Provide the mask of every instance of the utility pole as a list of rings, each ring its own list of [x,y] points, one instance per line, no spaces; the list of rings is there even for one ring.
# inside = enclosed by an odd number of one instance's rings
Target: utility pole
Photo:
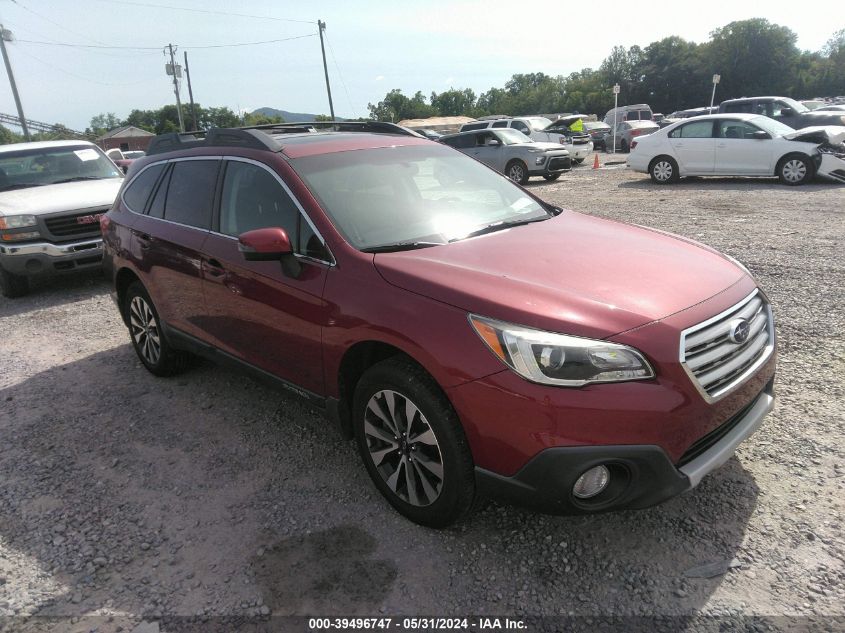
[[[174,48],[172,44],[168,44],[171,63],[171,73],[173,77],[173,83],[177,106],[177,110],[180,132],[184,132],[185,130],[182,112],[180,95],[179,92],[179,86],[177,78],[177,66],[174,57]]]
[[[323,62],[326,84],[329,103],[331,120],[335,120],[331,91],[328,74],[324,43],[323,32],[326,26],[325,22],[318,20],[318,26],[320,38]]]
[[[196,131],[198,129],[195,106],[192,91],[191,78],[189,70],[187,51],[184,51],[185,71],[188,85],[192,122],[192,126],[191,131]]]
[[[5,29],[0,23],[0,47],[10,83],[20,122],[21,127],[26,141],[32,141],[23,111],[15,80],[6,49],[5,44],[6,41],[12,41],[13,37],[12,32]]]

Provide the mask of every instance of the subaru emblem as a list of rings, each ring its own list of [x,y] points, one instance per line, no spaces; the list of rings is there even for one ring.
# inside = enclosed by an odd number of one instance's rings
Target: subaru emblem
[[[740,344],[744,343],[748,340],[750,332],[750,322],[742,317],[731,322],[729,333],[729,340],[736,344]]]

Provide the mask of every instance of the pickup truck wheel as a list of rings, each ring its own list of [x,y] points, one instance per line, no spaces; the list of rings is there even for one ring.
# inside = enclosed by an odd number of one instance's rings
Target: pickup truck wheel
[[[576,158],[572,160],[577,164],[581,164],[584,162],[585,158]]]
[[[676,161],[672,158],[668,156],[659,156],[653,160],[649,166],[649,173],[653,182],[657,184],[665,184],[677,182],[679,179],[679,169]]]
[[[7,298],[16,298],[24,296],[29,293],[29,282],[28,277],[14,274],[0,267],[0,293]]]
[[[814,175],[814,169],[811,160],[806,156],[799,154],[792,154],[784,157],[779,161],[776,173],[782,183],[792,186],[801,185],[811,181]]]
[[[521,160],[514,159],[508,163],[505,170],[505,174],[508,178],[517,183],[523,185],[527,183],[529,178],[527,166]]]
[[[140,282],[134,282],[128,287],[125,298],[124,309],[127,319],[132,344],[140,360],[151,373],[158,376],[171,376],[185,369],[191,357],[187,352],[173,348],[162,333],[159,316],[149,295]]]
[[[466,515],[472,507],[475,496],[475,488],[473,464],[466,438],[456,413],[432,377],[416,364],[404,357],[393,357],[374,365],[363,374],[356,387],[354,397],[353,427],[359,452],[374,484],[393,507],[410,520],[429,527],[440,528],[450,525]]]
[[[556,173],[554,174],[547,174],[543,176],[544,179],[548,181],[555,181],[559,179],[561,175],[561,173]]]

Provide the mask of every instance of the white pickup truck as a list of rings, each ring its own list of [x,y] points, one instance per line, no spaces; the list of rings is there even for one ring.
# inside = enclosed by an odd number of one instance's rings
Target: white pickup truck
[[[117,167],[97,146],[85,141],[47,141],[0,146],[0,292],[8,299],[28,294],[30,278],[39,275],[56,275],[80,270],[101,267],[102,243],[99,219],[112,205],[123,180],[123,175]]]

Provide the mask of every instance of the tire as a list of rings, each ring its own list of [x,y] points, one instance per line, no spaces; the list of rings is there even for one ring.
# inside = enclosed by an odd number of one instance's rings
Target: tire
[[[661,185],[673,183],[679,181],[679,170],[677,162],[673,158],[663,155],[654,159],[649,166],[649,173],[653,182]]]
[[[559,179],[561,175],[561,173],[558,173],[554,174],[547,174],[543,176],[544,179],[551,182],[551,181],[555,181]]]
[[[475,497],[475,484],[473,464],[467,441],[457,415],[448,400],[432,377],[407,357],[397,356],[375,364],[367,370],[357,384],[354,395],[353,428],[359,452],[372,481],[389,503],[401,514],[415,523],[434,528],[447,527],[467,515],[472,508]],[[406,424],[408,411],[412,414],[411,425]]]
[[[621,145],[621,149],[622,153],[629,153],[630,149],[628,144],[626,140],[622,138]]]
[[[18,298],[29,294],[29,282],[28,277],[14,274],[0,267],[0,293],[3,297],[10,298]]]
[[[572,160],[577,164],[581,164],[584,162],[585,158],[577,158]]]
[[[505,175],[510,179],[518,184],[523,185],[527,183],[529,178],[527,166],[520,160],[514,159],[508,163],[505,169]]]
[[[136,281],[129,286],[125,295],[124,310],[129,322],[128,326],[133,348],[144,366],[154,375],[164,377],[179,373],[187,367],[191,358],[190,354],[172,347],[161,331],[159,315],[148,293],[141,283]]]
[[[799,154],[792,154],[784,157],[778,162],[776,174],[782,183],[791,186],[796,186],[806,184],[812,180],[814,175],[814,168],[811,160],[807,156]]]

